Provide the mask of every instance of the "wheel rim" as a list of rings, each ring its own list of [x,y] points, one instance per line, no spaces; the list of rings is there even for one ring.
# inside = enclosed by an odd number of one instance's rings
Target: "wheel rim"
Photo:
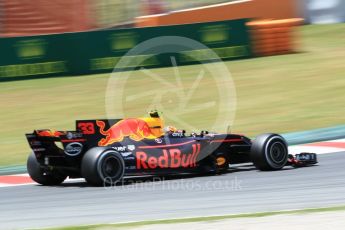
[[[283,143],[279,142],[276,142],[271,145],[269,154],[272,161],[276,164],[280,164],[284,162],[287,154],[286,149]]]
[[[121,170],[119,170],[121,167],[121,163],[119,159],[113,156],[109,156],[104,159],[102,166],[102,173],[104,177],[105,178],[109,178],[113,179],[118,177],[121,173]]]

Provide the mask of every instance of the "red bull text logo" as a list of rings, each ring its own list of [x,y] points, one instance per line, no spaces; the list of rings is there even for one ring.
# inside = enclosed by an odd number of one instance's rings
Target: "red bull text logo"
[[[137,169],[145,169],[168,168],[179,168],[181,167],[186,168],[190,167],[191,168],[196,167],[197,158],[200,152],[200,144],[192,144],[192,153],[182,153],[179,149],[175,149],[163,150],[163,154],[160,156],[148,156],[147,152],[140,151],[136,152],[136,165]]]
[[[112,126],[108,130],[104,130],[105,126],[105,121],[96,121],[97,126],[100,128],[100,133],[106,137],[101,139],[98,143],[99,146],[106,146],[118,142],[123,141],[124,137],[128,137],[135,141],[140,141],[145,138],[150,139],[155,139],[156,137],[151,133],[151,129],[145,121],[140,119],[126,119],[118,122]]]

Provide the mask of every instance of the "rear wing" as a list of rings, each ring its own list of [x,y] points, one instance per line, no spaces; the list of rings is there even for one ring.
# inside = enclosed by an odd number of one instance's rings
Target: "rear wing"
[[[76,120],[76,131],[57,131],[49,129],[36,130],[32,133],[25,134],[31,148],[36,155],[63,155],[64,153],[68,155],[74,155],[73,152],[77,152],[78,146],[82,146],[82,151],[84,152],[93,147],[98,146],[99,141],[104,137],[104,130],[108,129],[113,125],[122,119],[102,119],[98,120]]]
[[[36,130],[32,133],[26,134],[26,137],[31,148],[36,156],[43,155],[53,155],[59,156],[64,155],[64,151],[67,154],[72,142],[73,143],[79,143],[76,145],[86,146],[87,139],[85,137],[82,133],[74,131],[57,131],[46,129],[44,130]]]

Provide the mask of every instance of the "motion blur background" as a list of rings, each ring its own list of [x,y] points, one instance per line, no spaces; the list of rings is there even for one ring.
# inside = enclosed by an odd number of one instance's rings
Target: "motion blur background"
[[[1,36],[14,36],[79,31],[109,28],[116,27],[133,27],[137,25],[138,17],[156,14],[168,14],[172,12],[217,4],[235,2],[239,5],[246,5],[250,4],[255,5],[258,11],[260,10],[260,5],[265,5],[264,11],[260,16],[265,19],[293,17],[303,17],[306,23],[339,23],[345,21],[345,0],[283,0],[279,1],[265,0],[244,0],[240,1],[230,0],[190,0],[186,1],[172,0],[75,0],[71,1],[67,0],[53,0],[49,1],[39,0],[35,1],[23,0],[2,0],[0,4],[1,14]],[[247,11],[248,17],[256,18],[257,13],[256,10],[240,9],[242,11]],[[224,17],[224,20],[228,19],[232,19],[239,13],[229,11],[228,18]]]
[[[164,35],[178,35],[197,40],[217,53],[231,71],[237,93],[237,111],[232,130],[252,136],[265,132],[284,133],[340,125],[345,123],[344,93],[345,81],[345,0],[243,0],[235,1],[213,0],[61,0],[0,0],[0,122],[0,165],[23,164],[29,151],[24,134],[35,129],[52,128],[59,130],[73,130],[75,119],[93,119],[106,117],[105,106],[105,91],[110,74],[120,57],[136,45],[148,39]],[[209,109],[203,112],[183,114],[185,121],[200,129],[205,129],[211,124],[214,110]],[[142,90],[151,91],[150,77],[142,71],[135,70],[132,74],[133,78],[128,84],[128,93],[132,94]],[[179,75],[183,77],[186,90],[192,85],[202,66],[189,64],[177,59]],[[159,57],[153,61],[151,72],[169,81],[176,72],[175,68],[160,68],[172,65]],[[211,73],[205,72],[205,76],[190,107],[210,98]],[[128,116],[137,116],[147,109],[147,101],[139,98],[126,108]],[[177,98],[173,93],[163,100],[170,102]],[[170,118],[165,122],[182,128]],[[214,131],[223,131],[224,126]],[[201,115],[202,119],[194,118]]]

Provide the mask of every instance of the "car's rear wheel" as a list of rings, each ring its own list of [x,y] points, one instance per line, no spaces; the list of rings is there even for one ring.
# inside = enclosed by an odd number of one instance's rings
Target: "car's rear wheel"
[[[46,171],[42,169],[39,163],[36,158],[35,154],[31,153],[28,158],[27,163],[27,169],[28,173],[32,179],[33,180],[38,183],[42,185],[58,185],[62,183],[67,177],[67,176],[55,170]]]
[[[288,157],[288,149],[287,144],[284,138],[277,134],[262,134],[254,139],[251,148],[251,158],[255,166],[259,169],[264,171],[271,170],[278,170],[282,168],[286,165]]]
[[[123,178],[125,169],[125,165],[124,161],[122,157],[119,153],[114,150],[97,147],[95,147],[86,152],[82,160],[81,169],[81,174],[89,184],[96,186],[106,185],[110,185],[114,184]]]

